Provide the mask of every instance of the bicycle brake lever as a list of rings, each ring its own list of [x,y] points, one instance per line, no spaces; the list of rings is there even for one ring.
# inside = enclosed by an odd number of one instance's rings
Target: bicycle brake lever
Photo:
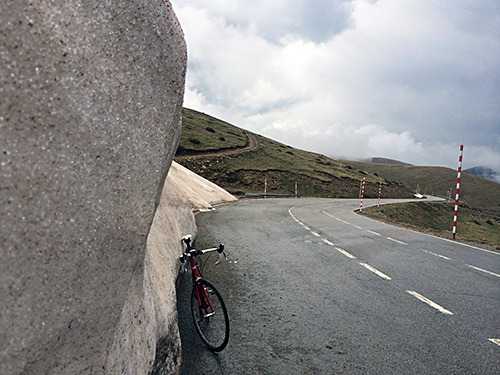
[[[224,260],[228,261],[227,255],[226,255],[225,251],[221,251],[223,252],[219,253],[219,258],[217,262],[214,264],[216,265],[220,264],[223,259],[226,259]]]

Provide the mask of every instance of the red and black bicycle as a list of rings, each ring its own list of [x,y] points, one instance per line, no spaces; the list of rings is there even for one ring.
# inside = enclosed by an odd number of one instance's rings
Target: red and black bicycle
[[[181,263],[185,265],[188,260],[192,271],[192,279],[193,287],[191,295],[191,308],[193,320],[196,330],[205,345],[212,351],[217,352],[221,351],[227,346],[229,338],[229,319],[225,304],[220,294],[214,286],[203,278],[200,268],[200,256],[209,252],[217,251],[219,255],[219,259],[216,264],[220,263],[223,259],[227,259],[224,249],[224,245],[220,243],[219,247],[200,250],[193,249],[191,246],[191,236],[187,236],[181,239],[186,245],[186,250],[180,258]]]

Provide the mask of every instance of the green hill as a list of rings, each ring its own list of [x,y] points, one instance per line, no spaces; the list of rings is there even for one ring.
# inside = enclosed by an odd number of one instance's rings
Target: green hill
[[[412,192],[395,180],[390,181],[374,174],[315,153],[300,150],[247,131],[205,114],[189,109],[183,109],[182,134],[175,160],[196,173],[216,183],[230,192],[239,195],[246,193],[264,193],[264,182],[267,177],[267,193],[294,194],[295,182],[298,182],[298,191],[301,196],[332,197],[344,197],[354,198],[359,196],[361,181],[366,174],[365,197],[377,197],[381,179],[384,197],[412,197]]]
[[[182,130],[180,142],[177,151],[176,155],[191,154],[202,151],[217,151],[238,148],[242,148],[246,146],[246,135],[244,130],[225,122],[199,112],[189,109],[183,108],[182,117]]]

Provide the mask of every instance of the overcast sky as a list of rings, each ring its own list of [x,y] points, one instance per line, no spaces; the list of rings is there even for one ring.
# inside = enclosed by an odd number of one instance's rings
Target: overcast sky
[[[203,112],[249,130],[299,148],[317,152],[330,156],[352,158],[387,157],[419,165],[441,165],[457,169],[460,144],[464,144],[464,169],[482,164],[500,172],[500,1],[495,0],[243,0],[171,0],[184,32],[188,47],[188,70],[184,106]]]

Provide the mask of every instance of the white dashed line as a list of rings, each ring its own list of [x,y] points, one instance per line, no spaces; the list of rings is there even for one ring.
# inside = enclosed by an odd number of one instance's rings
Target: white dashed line
[[[421,249],[425,252],[432,255],[448,260],[452,259],[451,258],[438,254],[432,252],[424,249]]]
[[[348,252],[338,247],[336,247],[336,251],[337,250],[346,256],[352,259],[356,259],[357,258]]]
[[[394,239],[390,237],[385,237],[389,240],[403,245],[408,245],[408,244],[402,241],[400,241],[396,239]]]
[[[490,274],[497,277],[500,277],[500,275],[492,272],[490,271],[485,270],[471,265],[467,265],[467,266],[477,270],[480,271]]]
[[[378,233],[370,230],[367,230],[367,232],[368,232],[375,235],[380,236],[382,235]]]
[[[302,224],[304,228],[304,229],[309,230],[311,230],[309,227],[304,224]]]
[[[329,245],[332,246],[334,246],[334,244],[330,241],[326,239],[323,239],[323,243],[324,242]]]
[[[321,237],[321,235],[314,231],[311,231],[312,234],[317,237]]]
[[[429,299],[423,296],[416,292],[407,290],[407,292],[415,297],[421,301],[436,309],[442,313],[448,315],[452,315],[454,314],[450,311],[437,304]]]
[[[500,339],[490,338],[489,337],[489,341],[490,341],[500,346]]]
[[[350,225],[350,223],[339,218],[335,217],[336,220],[345,224]]]
[[[336,218],[334,216],[330,214],[323,210],[322,212],[328,216],[334,218]]]
[[[352,224],[351,223],[352,226],[358,229],[364,229],[362,227]]]
[[[389,280],[391,280],[391,278],[385,274],[376,269],[369,265],[365,263],[360,263],[360,265],[361,265],[372,272],[384,279]]]

